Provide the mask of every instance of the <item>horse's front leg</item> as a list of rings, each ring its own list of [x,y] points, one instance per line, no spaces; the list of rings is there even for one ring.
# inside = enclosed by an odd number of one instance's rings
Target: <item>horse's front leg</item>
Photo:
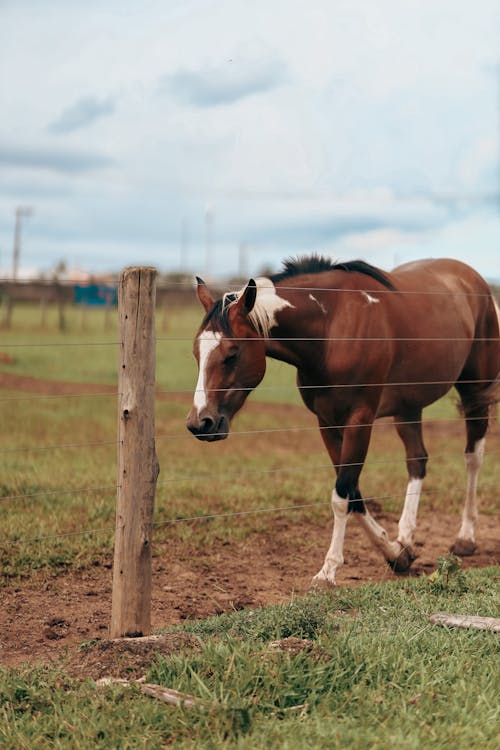
[[[368,511],[360,493],[358,485],[359,476],[363,466],[367,451],[375,412],[364,409],[357,412],[345,429],[342,452],[342,463],[336,485],[336,491],[339,496],[347,500],[347,514],[353,513],[372,543],[383,555],[387,561],[395,561],[401,553],[401,545],[397,542],[391,541],[386,531],[373,517]]]
[[[345,531],[348,518],[348,501],[338,496],[335,488],[333,489],[331,500],[334,522],[331,542],[322,567],[313,579],[313,584],[325,582],[335,586],[335,576],[337,568],[344,563],[343,550]],[[338,429],[333,427],[326,421],[319,419],[321,436],[336,470],[338,477],[341,460],[342,442],[342,432]]]
[[[400,551],[400,546],[395,542],[390,542],[387,533],[373,518],[366,509],[358,487],[359,476],[363,466],[368,448],[375,411],[367,407],[356,410],[346,422],[342,439],[338,439],[338,430],[323,429],[321,434],[337,470],[337,480],[332,495],[332,506],[334,517],[334,524],[332,538],[324,563],[318,574],[314,577],[313,582],[324,581],[334,585],[337,568],[343,563],[343,548],[346,525],[350,514],[354,513],[364,528],[373,544],[379,548],[387,559],[394,559]]]

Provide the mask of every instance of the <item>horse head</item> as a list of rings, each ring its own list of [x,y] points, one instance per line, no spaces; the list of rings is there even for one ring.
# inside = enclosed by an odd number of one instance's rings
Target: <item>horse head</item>
[[[256,301],[257,289],[256,282],[252,278],[242,291],[234,294],[226,294],[222,299],[214,301],[204,282],[197,277],[197,295],[207,313],[195,337],[193,351],[198,364],[199,373],[192,407],[187,418],[187,427],[199,440],[214,441],[227,438],[231,419],[242,406],[250,392],[261,382],[266,369],[265,346],[264,341],[249,318]]]

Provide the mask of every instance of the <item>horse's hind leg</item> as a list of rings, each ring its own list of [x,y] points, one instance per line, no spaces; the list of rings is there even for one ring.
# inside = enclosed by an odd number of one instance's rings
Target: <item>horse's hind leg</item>
[[[489,408],[487,403],[481,402],[481,397],[473,396],[470,392],[470,388],[457,384],[463,406],[466,422],[466,432],[467,436],[465,452],[465,460],[467,475],[466,495],[461,524],[456,540],[449,550],[460,556],[472,555],[476,549],[475,538],[475,526],[477,519],[477,486],[480,469],[483,461],[485,442],[485,436],[488,426],[488,416]]]
[[[421,418],[423,413],[420,410],[395,416],[395,424],[397,431],[405,446],[408,477],[408,482],[403,511],[399,522],[397,542],[400,547],[400,552],[394,560],[387,560],[395,572],[403,572],[408,569],[416,557],[413,545],[413,536],[416,526],[417,514],[422,484],[426,473],[427,453],[423,442]]]

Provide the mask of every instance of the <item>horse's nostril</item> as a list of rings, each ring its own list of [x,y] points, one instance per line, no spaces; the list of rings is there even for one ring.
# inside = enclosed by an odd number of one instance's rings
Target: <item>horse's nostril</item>
[[[210,417],[204,417],[200,422],[199,432],[206,433],[211,432],[214,426],[214,420]]]
[[[200,419],[197,417],[192,419],[188,417],[186,424],[188,430],[199,440],[211,442],[226,438],[228,431],[228,421],[226,417],[213,417],[207,416]]]

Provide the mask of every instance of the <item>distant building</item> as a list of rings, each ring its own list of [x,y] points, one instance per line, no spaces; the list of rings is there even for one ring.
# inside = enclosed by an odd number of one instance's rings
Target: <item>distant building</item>
[[[85,285],[77,284],[73,287],[74,295],[74,300],[75,304],[94,306],[116,306],[118,300],[117,287],[113,285],[105,284],[90,283]]]

